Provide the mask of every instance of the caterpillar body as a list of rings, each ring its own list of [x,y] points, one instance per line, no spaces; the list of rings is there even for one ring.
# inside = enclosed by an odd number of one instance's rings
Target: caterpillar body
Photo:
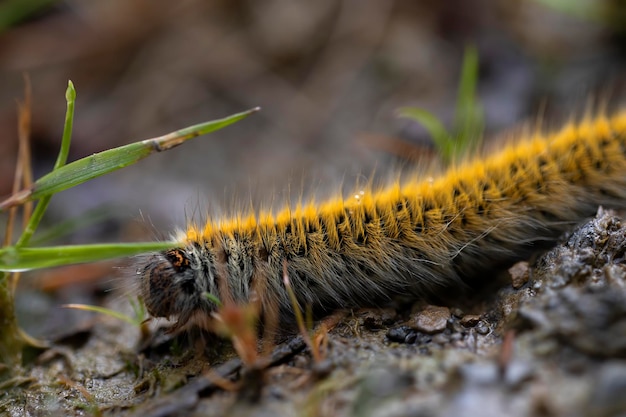
[[[182,238],[179,248],[151,255],[138,270],[141,294],[151,316],[178,318],[178,323],[184,323],[197,314],[207,315],[217,308],[205,294],[222,294],[226,284],[234,302],[247,302],[255,288],[263,288],[258,295],[264,305],[278,305],[281,311],[288,312],[292,307],[283,279],[284,264],[299,303],[323,310],[379,304],[397,295],[408,295],[421,298],[463,286],[467,279],[490,280],[494,265],[515,261],[529,255],[536,243],[554,240],[568,228],[593,214],[599,205],[626,209],[626,111],[611,117],[601,116],[566,125],[560,132],[550,135],[535,134],[488,157],[460,164],[439,177],[428,181],[411,180],[380,189],[361,192],[356,198],[332,200],[320,205],[300,205],[272,215],[267,213],[208,222],[203,227],[189,226]]]

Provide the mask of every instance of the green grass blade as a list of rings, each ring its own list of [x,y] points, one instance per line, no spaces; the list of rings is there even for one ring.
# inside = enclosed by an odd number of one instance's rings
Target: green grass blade
[[[446,161],[451,144],[451,136],[441,121],[431,113],[423,109],[408,107],[403,107],[398,110],[399,116],[411,119],[421,124],[430,134],[435,145]]]
[[[478,55],[475,47],[469,46],[465,50],[457,96],[456,110],[455,115],[454,130],[458,132],[466,128],[473,118],[473,109],[476,104],[476,90],[478,79]]]
[[[456,105],[455,124],[455,131],[462,132],[468,129],[473,129],[482,124],[482,113],[480,104],[477,95],[477,89],[479,73],[479,64],[477,51],[475,47],[471,46],[466,48],[463,61]]]
[[[455,136],[454,159],[471,153],[476,150],[482,138],[484,123],[484,117],[482,107],[477,98],[477,88],[479,73],[479,63],[477,49],[472,46],[468,46],[465,50],[461,73],[460,81],[458,90],[454,126],[453,131]]]
[[[66,104],[67,102],[66,114],[60,152],[54,166],[54,170],[60,169],[67,161],[73,128],[73,123],[76,93],[73,84],[70,79],[66,92]],[[16,244],[19,247],[27,245],[38,226],[50,202],[51,194],[42,198],[36,206],[24,230]]]
[[[206,299],[213,303],[218,307],[222,307],[222,304],[218,297],[208,292],[204,292],[203,295]]]
[[[179,130],[163,136],[138,142],[101,152],[68,164],[42,177],[36,181],[31,189],[11,197],[0,204],[0,209],[5,209],[11,206],[57,193],[103,175],[133,164],[154,153],[168,150],[183,143],[189,139],[221,129],[242,119],[259,110],[256,108],[218,120],[203,123]]]
[[[147,243],[109,244],[75,245],[59,246],[36,248],[29,248],[12,246],[0,249],[0,271],[21,271],[66,265],[79,263],[92,262],[116,258],[132,256],[146,252],[166,250],[180,244],[176,242],[145,242]]]
[[[147,310],[144,303],[140,301],[138,297],[132,298],[129,297],[129,302],[134,313],[135,320],[134,321],[139,324],[143,323],[147,316]]]
[[[451,132],[431,113],[423,109],[406,107],[399,110],[399,116],[409,118],[423,125],[430,134],[434,143],[440,158],[445,164],[449,164],[463,157],[471,156],[481,143],[484,126],[484,116],[482,107],[477,99],[477,87],[479,72],[479,61],[476,47],[467,47],[464,55],[456,103],[454,124]]]
[[[71,80],[69,80],[67,89],[66,90],[66,97],[67,107],[66,116],[60,151],[54,166],[53,170],[59,169],[66,164],[69,153],[73,128],[73,121],[76,96],[76,91]]]

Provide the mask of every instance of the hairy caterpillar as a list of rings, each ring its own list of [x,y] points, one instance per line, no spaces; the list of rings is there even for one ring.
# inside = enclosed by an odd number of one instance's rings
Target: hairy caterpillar
[[[205,292],[220,295],[220,285],[227,284],[235,302],[246,302],[257,284],[261,283],[263,304],[274,303],[284,312],[292,308],[282,279],[283,266],[286,262],[291,284],[300,304],[326,310],[339,307],[354,307],[379,303],[399,294],[423,297],[461,286],[467,278],[489,279],[489,270],[498,264],[514,261],[528,255],[535,242],[553,240],[569,227],[594,213],[599,205],[626,208],[626,111],[609,118],[603,116],[569,124],[556,134],[545,136],[537,134],[486,158],[463,163],[431,181],[412,180],[375,191],[366,191],[354,199],[329,201],[318,206],[309,205],[286,209],[274,216],[268,213],[208,222],[203,228],[190,226],[181,240],[181,248],[151,255],[138,272],[142,296],[151,315],[159,317],[173,317],[183,324],[196,314],[207,315],[217,307],[204,296]]]

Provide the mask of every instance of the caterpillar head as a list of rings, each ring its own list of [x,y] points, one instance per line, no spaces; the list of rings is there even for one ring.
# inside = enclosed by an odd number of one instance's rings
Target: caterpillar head
[[[210,313],[216,306],[206,298],[206,293],[216,293],[217,285],[213,276],[208,276],[210,269],[206,267],[195,248],[176,248],[167,251],[151,255],[145,266],[137,271],[140,278],[140,292],[149,313],[155,317],[178,318],[178,325],[183,325],[196,313],[201,312]]]

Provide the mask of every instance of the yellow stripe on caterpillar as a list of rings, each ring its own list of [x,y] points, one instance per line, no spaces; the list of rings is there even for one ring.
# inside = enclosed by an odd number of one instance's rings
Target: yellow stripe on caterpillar
[[[447,289],[462,287],[465,280],[483,273],[482,280],[489,279],[489,272],[495,265],[512,262],[527,256],[537,242],[555,240],[563,231],[594,213],[599,205],[626,209],[626,111],[609,118],[604,116],[569,124],[556,134],[544,136],[537,134],[488,157],[461,164],[431,181],[410,180],[378,190],[365,190],[356,198],[331,200],[319,205],[310,204],[286,209],[273,216],[269,213],[209,221],[202,228],[190,226],[182,238],[180,248],[152,255],[138,271],[142,296],[152,316],[177,318],[182,324],[197,314],[210,314],[216,307],[204,294],[221,295],[226,284],[235,302],[246,302],[255,288],[262,288],[261,300],[266,305],[275,305],[287,313],[292,307],[282,280],[283,265],[286,261],[291,284],[301,306],[309,305],[322,310],[380,304],[399,294],[420,297],[440,294]]]

